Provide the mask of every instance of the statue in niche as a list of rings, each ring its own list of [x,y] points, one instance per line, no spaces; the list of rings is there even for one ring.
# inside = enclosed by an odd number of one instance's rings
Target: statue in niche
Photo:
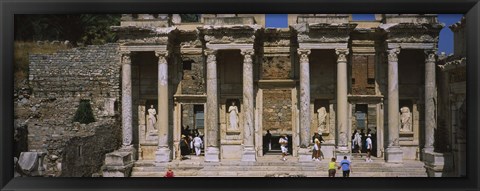
[[[321,107],[317,110],[318,114],[318,118],[319,130],[320,133],[325,132],[326,128],[326,120],[327,114],[326,109],[325,107]]]
[[[230,126],[231,129],[238,129],[238,109],[236,105],[235,107],[235,101],[232,101],[232,105],[229,107],[228,112],[229,112]]]
[[[407,132],[413,131],[412,130],[411,125],[411,121],[412,115],[408,107],[403,107],[400,109],[401,113],[401,127],[400,131]]]
[[[152,130],[152,129],[156,129],[156,119],[155,115],[157,114],[155,109],[153,105],[152,104],[148,110],[147,109],[148,113],[148,118],[147,129]]]

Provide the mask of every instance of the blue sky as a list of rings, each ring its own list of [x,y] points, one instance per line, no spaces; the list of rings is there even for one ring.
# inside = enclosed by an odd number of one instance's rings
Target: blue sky
[[[453,32],[447,27],[459,21],[463,15],[461,14],[439,14],[438,16],[439,22],[444,23],[445,27],[441,30],[439,40],[438,54],[444,51],[447,55],[453,52]],[[271,27],[284,28],[288,27],[288,23],[287,14],[266,14],[266,27]],[[374,14],[353,14],[352,19],[355,20],[374,20]]]

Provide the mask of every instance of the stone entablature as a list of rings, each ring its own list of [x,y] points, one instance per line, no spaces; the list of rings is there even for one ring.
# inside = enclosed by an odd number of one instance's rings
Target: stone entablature
[[[431,24],[438,23],[438,18],[436,14],[384,14],[383,17],[383,22],[388,24],[389,23],[414,23],[423,24],[427,23]]]

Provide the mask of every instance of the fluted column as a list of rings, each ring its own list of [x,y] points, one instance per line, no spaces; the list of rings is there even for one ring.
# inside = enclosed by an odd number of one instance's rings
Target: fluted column
[[[131,68],[131,51],[123,51],[122,54],[122,139],[123,139],[122,143],[122,147],[126,148],[127,147],[132,147],[132,140],[133,135],[132,124],[132,91]]]
[[[253,85],[253,64],[252,57],[254,53],[254,49],[243,49],[240,53],[244,56],[243,67],[243,115],[244,113],[243,130],[244,134],[243,139],[244,148],[242,157],[242,161],[256,161],[256,154],[254,146],[254,101],[253,97],[254,95],[253,90],[254,92]]]
[[[206,123],[207,127],[206,129],[207,133],[206,142],[205,161],[214,162],[219,162],[219,126],[218,99],[217,76],[217,68],[216,55],[217,51],[215,50],[208,49],[203,52],[207,57],[206,61],[207,71],[207,94]]]
[[[168,52],[165,50],[161,51],[156,51],[155,53],[158,58],[158,116],[158,120],[156,124],[158,132],[158,147],[156,153],[156,162],[169,162],[171,159],[171,151],[168,146],[169,120],[168,95],[168,64],[167,62]]]
[[[300,118],[300,138],[299,159],[301,161],[306,161],[311,159],[310,149],[308,149],[310,142],[310,124],[311,120],[310,111],[310,80],[309,61],[309,57],[308,57],[312,50],[308,49],[301,48],[297,50],[300,57],[300,114],[299,112]]]
[[[425,50],[426,57],[425,64],[425,144],[424,149],[427,151],[433,151],[434,139],[434,131],[436,128],[436,120],[435,116],[436,108],[436,77],[435,70],[436,54],[435,50]]]
[[[347,61],[347,56],[349,53],[348,49],[344,48],[340,49],[336,49],[337,59],[337,119],[337,137],[338,135],[337,149],[342,152],[345,152],[349,150],[348,147],[348,104],[347,94],[348,90]]]
[[[398,55],[400,52],[400,48],[388,49],[388,111],[388,144],[387,148],[385,152],[386,162],[402,162],[403,152],[400,147],[399,142],[399,128],[400,124],[399,115],[399,97],[398,74]]]

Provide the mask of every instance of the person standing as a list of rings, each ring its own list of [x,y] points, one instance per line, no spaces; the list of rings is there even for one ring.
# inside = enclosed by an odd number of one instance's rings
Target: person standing
[[[332,158],[330,162],[329,163],[328,176],[331,177],[335,177],[337,167],[339,170],[340,168],[340,167],[336,162],[336,158]]]
[[[269,130],[267,130],[267,132],[265,136],[266,144],[268,144],[268,151],[272,150],[271,149],[271,140],[272,136]]]
[[[314,148],[315,146],[315,140],[318,139],[319,141],[318,149],[317,150],[320,157],[321,155],[323,159],[323,155],[321,153],[321,143],[325,142],[324,141],[321,135],[316,131],[315,130],[313,137],[312,136],[312,141],[314,144]],[[316,160],[315,153],[315,152],[312,152],[312,160]],[[315,151],[315,149],[313,150]]]
[[[319,161],[320,161],[320,141],[317,139],[316,138],[314,142],[313,153],[314,157],[313,157],[314,159],[312,160]]]
[[[373,162],[371,158],[372,146],[371,134],[368,134],[367,137],[366,141],[367,149],[367,155],[366,162]]]
[[[279,142],[281,148],[282,154],[282,159],[280,160],[286,161],[286,156],[288,152],[288,139],[287,135],[282,135],[284,136],[280,137]]]
[[[193,143],[195,150],[196,157],[197,155],[198,157],[201,153],[201,147],[203,143],[203,142],[199,136],[195,136],[197,137],[193,138]]]
[[[184,135],[182,135],[182,138],[180,142],[180,146],[181,160],[188,159],[186,156],[188,155],[190,150],[189,147],[188,140],[187,140],[188,138]]]
[[[343,177],[349,177],[350,173],[352,172],[351,163],[347,158],[347,156],[344,156],[344,161],[343,159],[340,163],[341,168],[343,172]]]
[[[358,129],[356,133],[355,133],[353,141],[355,145],[354,149],[359,153],[361,153],[362,143],[362,135],[361,135],[359,130]]]
[[[168,178],[171,177],[175,177],[174,174],[174,173],[171,168],[172,167],[168,167],[168,169],[165,175],[163,176]]]

